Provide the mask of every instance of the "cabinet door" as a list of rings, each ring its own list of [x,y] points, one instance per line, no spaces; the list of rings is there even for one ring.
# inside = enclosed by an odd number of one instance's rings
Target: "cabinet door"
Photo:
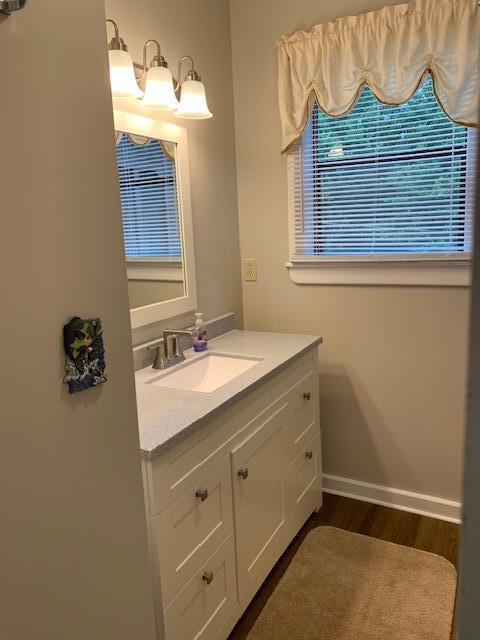
[[[234,508],[239,598],[241,598],[252,581],[256,579],[262,580],[266,576],[285,546],[286,532],[286,505],[284,481],[286,464],[285,421],[288,415],[286,403],[268,418],[246,439],[231,451],[233,482]]]

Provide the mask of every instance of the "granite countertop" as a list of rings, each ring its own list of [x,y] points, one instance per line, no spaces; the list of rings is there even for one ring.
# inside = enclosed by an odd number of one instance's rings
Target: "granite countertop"
[[[148,367],[137,371],[135,376],[141,453],[144,459],[152,459],[170,449],[242,397],[256,388],[309,350],[322,343],[322,338],[317,336],[234,330],[209,341],[208,353],[237,355],[245,357],[261,358],[259,364],[214,391],[209,393],[161,387],[147,382],[164,373]],[[197,359],[205,355],[189,351],[184,352],[187,361]]]

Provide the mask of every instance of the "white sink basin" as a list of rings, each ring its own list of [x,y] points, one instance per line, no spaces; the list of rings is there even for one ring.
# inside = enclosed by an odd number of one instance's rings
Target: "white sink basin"
[[[237,356],[211,353],[200,357],[190,362],[184,362],[147,383],[163,387],[180,389],[208,393],[212,392],[259,364],[261,358]]]

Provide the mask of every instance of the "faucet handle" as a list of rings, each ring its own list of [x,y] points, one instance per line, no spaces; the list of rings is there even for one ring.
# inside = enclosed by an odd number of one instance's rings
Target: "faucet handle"
[[[149,346],[148,349],[151,350],[156,350],[155,358],[153,365],[152,365],[154,369],[164,369],[166,364],[165,351],[165,345],[163,341]]]

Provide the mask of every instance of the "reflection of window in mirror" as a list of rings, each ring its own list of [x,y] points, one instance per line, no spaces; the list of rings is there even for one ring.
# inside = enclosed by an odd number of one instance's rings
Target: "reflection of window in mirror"
[[[136,308],[185,296],[182,258],[182,250],[175,156],[177,144],[129,134],[118,133],[116,146],[123,222],[124,239],[129,285],[130,308]]]

